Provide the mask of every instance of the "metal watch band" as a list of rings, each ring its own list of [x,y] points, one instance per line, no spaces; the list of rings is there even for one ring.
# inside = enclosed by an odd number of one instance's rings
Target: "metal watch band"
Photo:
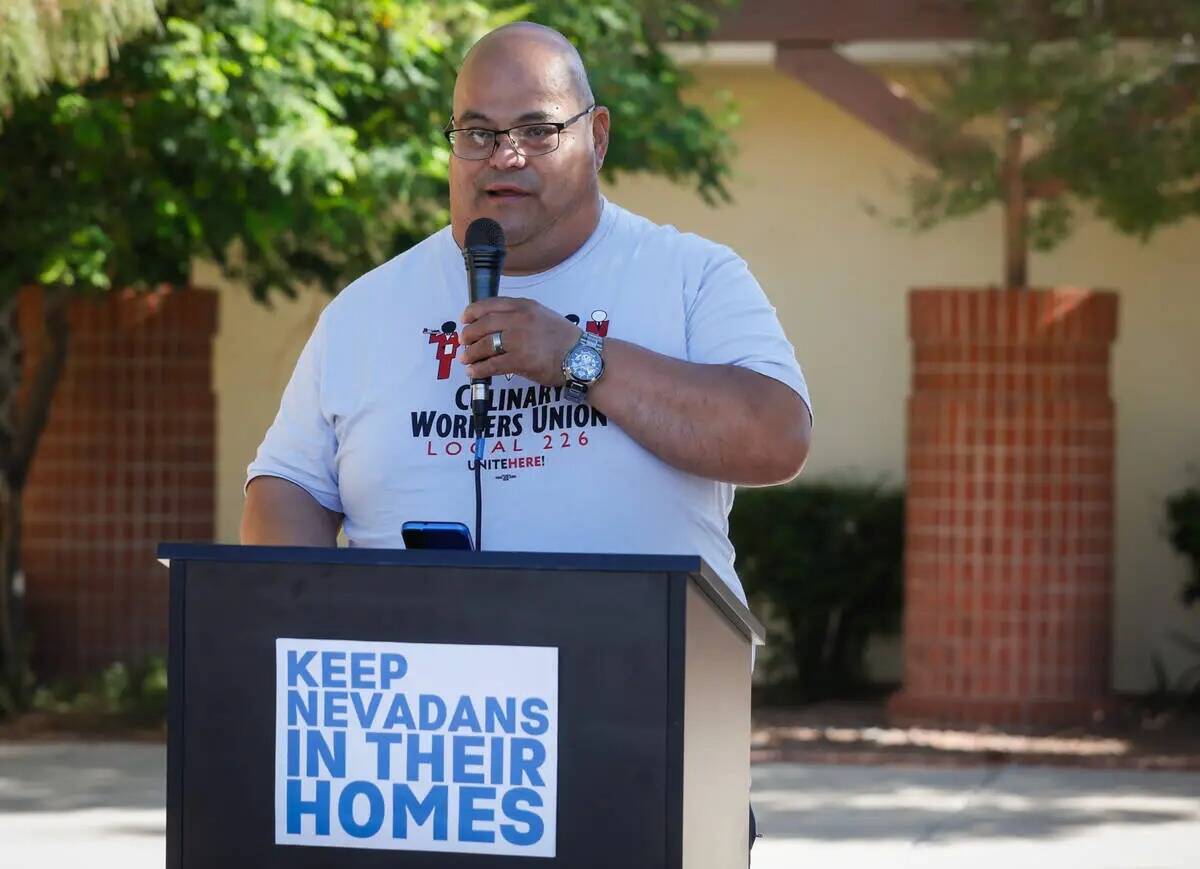
[[[570,378],[568,374],[564,391],[564,398],[573,403],[581,403],[585,400],[591,384]],[[582,344],[593,349],[598,353],[602,353],[603,345],[603,339],[599,336],[584,330],[581,334],[576,346]]]
[[[580,336],[579,343],[585,344],[598,352],[602,351],[603,341],[601,337],[591,332],[583,331]]]

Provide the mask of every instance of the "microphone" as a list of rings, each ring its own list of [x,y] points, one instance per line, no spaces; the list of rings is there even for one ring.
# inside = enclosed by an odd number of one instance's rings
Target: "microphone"
[[[506,254],[505,236],[502,227],[495,221],[489,218],[478,218],[469,225],[466,232],[463,253],[467,274],[469,295],[472,303],[497,296],[502,268]],[[471,409],[477,437],[482,437],[486,430],[489,406],[488,394],[491,383],[491,377],[471,379]]]

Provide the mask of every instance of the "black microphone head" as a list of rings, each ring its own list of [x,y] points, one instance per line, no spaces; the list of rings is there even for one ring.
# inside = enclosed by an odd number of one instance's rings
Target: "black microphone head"
[[[488,218],[480,218],[473,221],[468,227],[462,252],[468,275],[468,290],[472,303],[497,296],[499,291],[500,278],[506,254],[504,231],[496,221]]]
[[[499,223],[492,219],[484,217],[476,219],[468,226],[465,237],[465,247],[469,248],[486,246],[505,249],[505,234]]]

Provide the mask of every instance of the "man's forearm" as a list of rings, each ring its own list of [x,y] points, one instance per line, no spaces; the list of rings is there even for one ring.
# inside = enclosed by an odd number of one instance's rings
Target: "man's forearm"
[[[751,370],[729,365],[703,365],[675,359],[624,341],[607,338],[604,349],[606,374],[589,392],[589,403],[623,429],[629,436],[666,463],[699,476],[746,485],[766,485],[787,481],[797,475],[807,456],[812,423],[805,403],[788,386]]]
[[[241,543],[247,545],[335,546],[341,519],[339,515],[323,507],[302,487],[280,478],[261,475],[252,480],[247,489],[240,531]]]

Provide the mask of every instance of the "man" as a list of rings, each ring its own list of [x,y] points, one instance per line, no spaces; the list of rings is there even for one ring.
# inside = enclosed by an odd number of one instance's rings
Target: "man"
[[[493,440],[487,458],[543,458],[504,481],[489,480],[485,525],[496,549],[700,552],[740,595],[725,527],[734,484],[767,485],[796,476],[809,450],[810,420],[803,378],[771,308],[742,261],[725,248],[646,222],[601,199],[597,176],[608,146],[609,112],[594,102],[581,59],[561,34],[524,22],[498,29],[474,46],[455,84],[453,125],[486,129],[578,117],[561,131],[556,149],[533,157],[519,154],[509,136],[498,135],[487,159],[451,158],[451,226],[353,283],[329,305],[300,358],[278,415],[250,469],[241,539],[252,544],[333,545],[342,522],[352,546],[401,546],[400,525],[408,519],[470,520],[473,483],[453,437],[441,437],[426,421],[464,412],[457,394],[469,375],[494,376],[497,389],[563,386],[563,358],[580,338],[579,317],[605,310],[604,373],[585,398],[607,421],[582,430],[531,428],[524,408],[522,434]],[[463,308],[465,282],[460,251],[468,224],[482,215],[499,221],[509,249],[500,298]],[[439,361],[425,334],[459,321],[463,377],[437,381]],[[492,348],[492,334],[501,336],[503,354]]]
[[[495,427],[486,448],[483,528],[488,550],[699,553],[744,601],[726,528],[735,484],[768,486],[797,475],[808,453],[811,421],[803,376],[770,304],[743,261],[726,248],[635,216],[601,197],[598,176],[609,142],[610,112],[595,103],[582,61],[564,36],[538,25],[522,23],[495,30],[472,48],[457,78],[450,132],[451,225],[354,282],[326,308],[298,362],[276,418],[249,469],[241,537],[246,544],[333,546],[340,526],[353,546],[402,547],[401,525],[408,520],[473,521],[474,497],[469,420],[469,378],[493,377]],[[480,216],[495,219],[505,231],[508,249],[499,297],[467,306],[462,247],[468,225]],[[447,377],[429,343],[455,324],[460,373]]]

